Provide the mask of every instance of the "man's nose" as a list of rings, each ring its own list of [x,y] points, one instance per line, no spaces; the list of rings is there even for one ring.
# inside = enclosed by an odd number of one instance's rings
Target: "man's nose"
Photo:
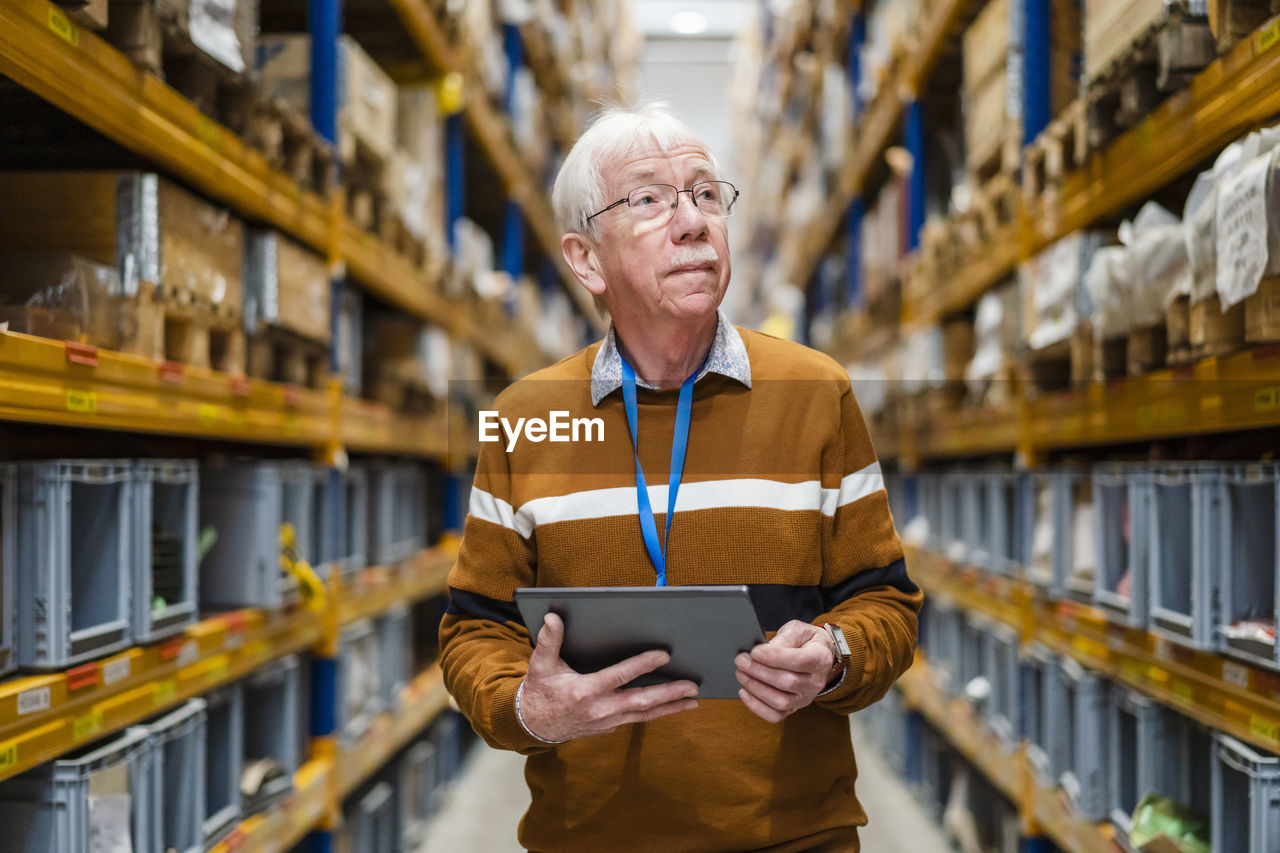
[[[672,225],[679,233],[678,241],[706,236],[708,222],[706,214],[696,205],[692,191],[677,192],[676,208],[673,214]]]

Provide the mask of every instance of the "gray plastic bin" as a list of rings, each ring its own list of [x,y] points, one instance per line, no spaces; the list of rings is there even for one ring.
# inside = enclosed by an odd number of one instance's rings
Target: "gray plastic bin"
[[[0,464],[0,676],[9,672],[18,666],[15,646],[16,622],[15,576],[17,571],[17,561],[16,479],[11,466]]]
[[[425,739],[412,744],[403,754],[399,763],[398,778],[400,793],[402,844],[405,850],[415,850],[423,842],[429,822],[434,815],[436,803],[435,795],[437,769],[434,745]]]
[[[281,775],[269,774],[255,791],[242,790],[246,815],[264,810],[293,790],[294,775],[302,764],[301,741],[298,730],[303,721],[300,663],[298,655],[288,655],[261,666],[242,681],[244,716],[244,760],[246,768],[256,762],[271,762]]]
[[[1108,773],[1111,796],[1111,821],[1121,832],[1121,837],[1126,837],[1132,827],[1131,815],[1145,794],[1158,790],[1165,778],[1165,751],[1174,745],[1162,732],[1165,722],[1161,707],[1151,699],[1119,685],[1113,685],[1110,691]]]
[[[968,558],[968,550],[964,538],[964,525],[965,507],[964,496],[966,476],[957,472],[947,472],[940,476],[940,507],[938,548],[951,560],[958,563],[965,563]]]
[[[1020,690],[1021,710],[1019,718],[1019,731],[1026,745],[1026,753],[1033,771],[1037,774],[1042,785],[1047,785],[1054,776],[1051,767],[1052,735],[1050,720],[1049,703],[1058,691],[1054,683],[1057,679],[1057,665],[1054,653],[1047,647],[1032,641],[1022,651]]]
[[[1222,472],[1220,464],[1159,464],[1150,470],[1151,506],[1148,591],[1150,600],[1148,619],[1151,631],[1180,643],[1203,649],[1216,649],[1214,625],[1218,587],[1222,565],[1219,555],[1221,530]]]
[[[207,722],[205,701],[196,697],[178,708],[136,729],[146,735],[150,744],[151,834],[147,839],[134,841],[134,853],[200,853],[204,848],[206,733]]]
[[[1277,577],[1280,573],[1280,552],[1277,548],[1277,528],[1280,524],[1277,490],[1280,486],[1280,465],[1268,463],[1227,467],[1222,479],[1220,524],[1221,606],[1217,621],[1225,651],[1259,665],[1275,668],[1280,665],[1274,633],[1280,604],[1277,594]]]
[[[984,615],[970,612],[963,615],[961,626],[960,658],[958,662],[960,676],[959,689],[963,691],[968,689],[974,680],[980,678],[991,680],[987,669],[989,660],[987,650],[994,621]],[[987,700],[979,704],[979,713],[985,713],[985,709],[990,700],[990,695]]]
[[[1097,555],[1093,603],[1131,627],[1146,627],[1147,618],[1150,535],[1146,529],[1151,520],[1151,479],[1147,471],[1132,465],[1100,465],[1093,473],[1094,516],[1094,538]]]
[[[332,566],[346,577],[366,568],[368,509],[367,477],[363,467],[352,466],[343,471],[320,467],[315,470],[313,506],[313,532],[314,550],[321,555],[322,576],[327,576]],[[338,508],[334,516],[334,505]]]
[[[149,838],[151,823],[151,751],[146,732],[134,729],[107,742],[44,765],[0,784],[0,824],[5,851],[24,853],[98,853],[94,842],[98,837],[119,838],[127,831],[131,843]]]
[[[134,487],[132,464],[126,460],[62,461],[15,464],[17,479],[17,601],[17,646],[20,666],[37,669],[61,669],[129,647],[132,641],[130,608],[133,558],[132,504]]]
[[[1023,498],[1027,540],[1026,551],[1027,559],[1024,569],[1025,578],[1034,585],[1042,595],[1056,598],[1062,594],[1061,581],[1056,575],[1057,561],[1057,528],[1055,511],[1055,477],[1051,473],[1040,471],[1026,475],[1026,484]]]
[[[1054,589],[1060,594],[1084,603],[1092,604],[1097,553],[1092,545],[1096,537],[1092,480],[1086,472],[1063,470],[1052,473],[1054,531],[1053,535],[1053,561]]]
[[[278,609],[298,600],[297,582],[281,566],[282,485],[280,468],[276,463],[253,461],[204,466],[201,473],[200,500],[201,527],[212,526],[217,530],[217,541],[201,562],[200,581],[201,606],[205,609],[231,609],[247,607]]]
[[[1110,815],[1111,799],[1108,782],[1107,763],[1109,729],[1107,724],[1108,686],[1100,675],[1085,670],[1073,659],[1061,658],[1057,681],[1060,689],[1054,701],[1048,705],[1052,742],[1052,764],[1062,786],[1084,819],[1096,821],[1104,820]]]
[[[316,476],[317,467],[310,463],[298,461],[282,461],[277,463],[281,477],[282,522],[292,524],[294,528],[297,557],[306,563],[323,576],[323,567],[320,562],[316,548],[315,518],[313,503],[315,495],[314,483]]]
[[[199,468],[195,460],[140,460],[135,463],[134,540],[138,544],[133,577],[133,633],[135,643],[151,642],[180,633],[197,619],[198,583],[197,555]]]
[[[242,817],[240,784],[244,766],[243,761],[245,737],[243,689],[239,682],[211,692],[204,697],[207,704],[204,834],[206,845],[211,846],[227,835]]]
[[[1026,559],[1024,541],[1026,525],[1025,517],[1026,505],[1024,497],[1026,477],[1011,471],[998,471],[987,474],[985,486],[987,495],[988,517],[986,536],[989,569],[1010,577],[1019,577]]]
[[[928,643],[925,649],[937,686],[945,692],[954,694],[963,689],[964,683],[961,668],[961,646],[963,631],[964,614],[955,604],[953,600],[943,595],[934,595],[927,599],[926,608],[932,613],[926,639]]]
[[[1014,749],[1019,742],[1020,684],[1019,643],[1020,639],[1017,631],[1010,626],[996,621],[989,627],[986,646],[987,661],[985,667],[991,690],[986,710],[986,722],[1008,750]]]
[[[942,551],[944,547],[941,529],[943,512],[942,477],[935,473],[920,473],[916,477],[919,500],[919,513],[925,521],[925,530],[924,545],[931,550]]]
[[[400,602],[378,617],[380,679],[384,710],[394,711],[399,708],[401,693],[413,678],[411,649],[413,626],[411,612],[407,603]]]
[[[381,687],[382,675],[378,630],[371,619],[361,619],[344,626],[340,632],[336,672],[337,699],[339,704],[337,726],[344,744],[349,745],[363,736],[376,716],[384,710],[384,694]]]
[[[1280,849],[1280,758],[1260,752],[1223,733],[1214,733],[1214,759],[1212,767],[1212,850],[1236,853],[1273,853]]]
[[[422,469],[411,462],[388,462],[369,463],[366,467],[368,494],[368,558],[371,565],[386,565],[406,559],[424,547],[425,481]]]
[[[345,853],[399,853],[402,841],[399,823],[399,808],[397,788],[389,781],[381,778],[352,798],[344,809],[344,820],[339,847]]]
[[[978,471],[960,471],[953,475],[961,479],[958,488],[961,501],[961,541],[963,545],[963,562],[985,570],[991,569],[991,552],[988,540],[991,524],[987,473]]]

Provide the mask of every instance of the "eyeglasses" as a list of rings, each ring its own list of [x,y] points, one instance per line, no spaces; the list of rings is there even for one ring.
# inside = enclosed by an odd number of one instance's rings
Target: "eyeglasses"
[[[680,194],[688,193],[696,207],[706,216],[721,218],[731,216],[739,193],[731,183],[724,181],[702,181],[685,190],[666,184],[651,184],[634,189],[626,197],[611,204],[586,219],[588,223],[596,217],[623,204],[627,204],[630,215],[639,221],[654,222],[669,220],[677,208]]]

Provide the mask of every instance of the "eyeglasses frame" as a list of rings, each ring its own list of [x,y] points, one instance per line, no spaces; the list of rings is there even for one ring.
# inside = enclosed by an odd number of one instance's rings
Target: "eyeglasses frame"
[[[586,223],[590,223],[593,219],[623,204],[629,204],[630,195],[640,189],[647,187],[668,187],[676,192],[676,200],[671,209],[675,210],[679,206],[679,194],[688,193],[694,206],[698,207],[694,190],[703,183],[720,183],[727,184],[733,191],[733,196],[726,208],[726,216],[730,215],[733,207],[740,196],[740,191],[731,182],[715,179],[697,181],[690,188],[682,190],[670,184],[660,183],[647,184],[634,188],[623,198],[609,205],[586,218]]]

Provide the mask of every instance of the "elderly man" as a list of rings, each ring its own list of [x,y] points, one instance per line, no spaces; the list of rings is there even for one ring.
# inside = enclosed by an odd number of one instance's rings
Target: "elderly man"
[[[856,770],[846,715],[878,700],[912,661],[921,593],[908,577],[872,446],[846,374],[833,360],[799,345],[733,327],[718,311],[731,276],[726,221],[738,198],[709,151],[662,106],[608,110],[585,132],[564,161],[552,195],[567,263],[613,320],[606,339],[504,390],[498,404],[505,418],[543,416],[555,410],[602,420],[604,441],[487,443],[482,446],[459,561],[450,576],[451,604],[441,626],[443,672],[450,692],[487,743],[525,754],[532,804],[521,823],[520,842],[531,851],[554,851],[856,851],[865,815],[854,793]],[[665,652],[650,651],[596,673],[576,673],[559,656],[565,626],[553,614],[539,627],[535,646],[512,600],[520,586],[655,585],[747,584],[769,641],[736,658],[739,700],[698,700],[696,684],[684,681],[629,688],[629,681],[666,663]]]

